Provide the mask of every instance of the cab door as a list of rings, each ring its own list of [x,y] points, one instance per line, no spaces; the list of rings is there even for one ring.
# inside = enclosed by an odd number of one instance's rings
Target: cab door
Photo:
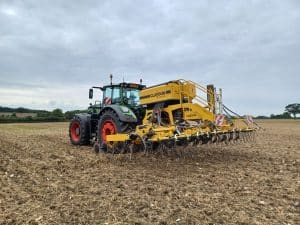
[[[122,102],[121,94],[120,91],[120,87],[116,87],[118,86],[114,87],[107,87],[104,92],[103,97],[103,104],[107,105],[114,104],[121,104]]]
[[[103,104],[106,105],[112,104],[112,87],[106,87],[103,93]]]

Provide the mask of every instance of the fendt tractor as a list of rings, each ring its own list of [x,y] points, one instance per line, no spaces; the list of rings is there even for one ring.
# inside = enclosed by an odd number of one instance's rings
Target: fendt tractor
[[[253,120],[251,116],[246,116],[242,117],[224,105],[222,101],[222,90],[217,91],[213,85],[202,86],[192,81],[181,80],[176,80],[148,87],[142,84],[141,79],[139,84],[135,83],[126,83],[112,84],[112,74],[110,77],[110,84],[102,87],[92,87],[89,91],[89,98],[93,99],[93,89],[100,89],[103,93],[103,97],[102,102],[97,101],[89,106],[88,113],[76,114],[72,120],[69,127],[69,135],[72,144],[77,145],[92,144],[96,152],[102,151],[109,153],[121,153],[145,151],[155,151],[159,149],[166,149],[169,151],[178,146],[199,146],[204,144],[224,142],[225,143],[234,142],[238,140],[252,140],[254,132],[260,127]]]

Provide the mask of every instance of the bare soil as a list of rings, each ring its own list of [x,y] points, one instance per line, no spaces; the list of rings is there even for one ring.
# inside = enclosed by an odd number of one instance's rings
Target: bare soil
[[[267,130],[257,132],[256,142],[227,145],[223,144],[204,146],[182,157],[157,155],[146,156],[138,153],[130,160],[124,154],[113,158],[102,154],[96,155],[90,146],[75,147],[70,144],[68,136],[68,123],[12,124],[0,124],[0,224],[150,224],[287,224],[300,224],[300,121],[286,120],[266,120],[259,123]]]

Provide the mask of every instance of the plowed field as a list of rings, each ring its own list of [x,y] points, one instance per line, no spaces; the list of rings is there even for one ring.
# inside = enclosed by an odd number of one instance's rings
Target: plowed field
[[[144,156],[140,154],[135,155],[131,161],[127,156],[117,156],[112,159],[106,155],[95,155],[90,146],[74,147],[68,141],[68,123],[12,124],[0,124],[0,224],[162,224],[300,224],[300,121],[268,121],[259,123],[267,130],[259,131],[255,143],[240,143],[226,146],[225,144],[205,146],[183,157],[169,156],[158,157],[157,155]]]

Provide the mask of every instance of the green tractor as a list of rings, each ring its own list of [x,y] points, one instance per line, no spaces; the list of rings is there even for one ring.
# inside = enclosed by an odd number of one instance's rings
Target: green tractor
[[[99,151],[101,147],[104,151],[106,148],[106,135],[118,133],[125,133],[135,129],[138,124],[141,124],[145,111],[139,103],[139,91],[146,87],[140,80],[140,84],[132,83],[126,83],[112,84],[112,75],[110,76],[111,84],[101,87],[92,87],[89,91],[89,98],[93,100],[93,93],[94,89],[100,89],[103,93],[102,103],[97,100],[93,106],[91,103],[87,113],[76,114],[69,124],[69,135],[71,143],[75,145],[95,144],[95,151]]]

